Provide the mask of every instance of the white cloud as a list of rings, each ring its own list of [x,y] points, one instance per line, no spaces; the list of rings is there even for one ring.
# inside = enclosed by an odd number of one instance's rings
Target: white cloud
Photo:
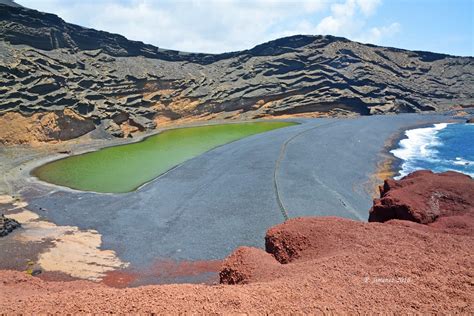
[[[390,33],[382,27],[365,28],[366,20],[375,14],[381,0],[295,0],[152,0],[17,0],[23,6],[57,14],[69,22],[93,28],[121,34],[130,39],[138,40],[161,47],[193,52],[219,52],[232,51],[250,48],[256,45],[279,37],[297,34],[329,34],[357,38],[372,38],[379,41]]]
[[[323,18],[315,27],[315,32],[321,34],[328,34],[342,36],[361,41],[377,44],[385,37],[394,36],[400,29],[400,24],[395,22],[387,26],[383,26],[368,28],[366,26],[369,17],[374,14],[381,3],[381,0],[347,0],[344,2],[331,5],[331,14]]]
[[[372,43],[379,43],[383,37],[389,37],[394,35],[400,31],[401,27],[399,23],[395,22],[387,26],[377,27],[375,27],[371,28],[367,34],[364,34],[357,38],[355,40],[363,42]]]
[[[377,7],[381,4],[381,0],[357,0],[357,3],[360,9],[364,15],[369,16],[376,12]]]

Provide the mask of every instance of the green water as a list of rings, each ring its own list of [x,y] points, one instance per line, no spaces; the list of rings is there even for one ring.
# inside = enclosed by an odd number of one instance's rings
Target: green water
[[[81,155],[73,156],[46,164],[34,170],[32,174],[44,181],[80,190],[100,192],[120,193],[132,191],[177,165],[209,150],[218,146],[252,135],[296,124],[288,122],[255,122],[249,123],[227,124],[193,127],[168,130],[156,135],[147,138],[141,142],[106,148]]]

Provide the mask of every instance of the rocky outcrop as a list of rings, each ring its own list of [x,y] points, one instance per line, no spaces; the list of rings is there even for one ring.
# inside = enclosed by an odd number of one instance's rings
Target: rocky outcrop
[[[380,189],[380,198],[375,200],[369,216],[369,222],[383,222],[394,219],[407,220],[424,224],[431,224],[441,218],[467,216],[465,215],[474,216],[474,181],[470,176],[451,171],[437,174],[427,170],[417,171],[399,180],[385,180],[384,185]]]
[[[265,251],[251,248],[239,248],[225,260],[220,276],[221,283],[230,284],[240,284],[273,280],[288,275],[302,273],[299,269],[303,266],[324,262],[325,258],[338,260],[342,257],[352,257],[357,253],[375,257],[373,259],[365,258],[368,262],[384,256],[382,249],[392,249],[398,254],[416,253],[420,238],[429,243],[443,243],[450,238],[439,234],[446,234],[460,237],[453,249],[468,247],[474,236],[474,180],[469,176],[455,172],[435,173],[426,170],[414,172],[400,180],[386,180],[381,190],[381,199],[374,199],[374,205],[370,212],[369,222],[388,222],[381,224],[355,222],[335,217],[317,218],[298,218],[287,221],[268,230],[265,239]],[[275,260],[268,260],[271,255]],[[392,240],[397,240],[396,246]]]
[[[0,6],[0,113],[18,112],[24,115],[41,112],[49,112],[68,108],[85,117],[92,119],[97,126],[125,113],[146,130],[153,129],[163,121],[192,119],[248,119],[272,116],[307,115],[317,116],[334,115],[362,115],[439,110],[472,106],[474,98],[474,58],[461,57],[367,45],[332,36],[292,36],[265,43],[248,50],[222,54],[199,54],[171,51],[126,39],[122,36],[80,27],[65,22],[57,16],[23,8]],[[111,133],[118,136],[131,135],[112,127]]]
[[[226,284],[244,284],[251,280],[264,280],[276,276],[279,269],[279,264],[271,254],[260,249],[249,247],[239,247],[228,257],[219,274],[220,282]],[[265,270],[262,270],[261,266],[265,266]]]
[[[284,284],[278,300],[296,300],[304,305],[314,301],[316,306],[335,306],[328,302],[328,297],[333,297],[348,308],[340,308],[339,312],[352,309],[364,312],[384,310],[378,304],[383,304],[387,311],[408,311],[412,309],[422,313],[430,310],[435,300],[438,312],[451,309],[463,313],[471,311],[468,285],[473,276],[468,268],[474,264],[471,250],[474,234],[462,235],[441,232],[428,226],[412,222],[402,221],[413,225],[405,225],[401,223],[366,223],[333,217],[297,218],[271,228],[267,235],[271,235],[275,244],[287,246],[267,249],[267,253],[262,251],[246,249],[236,251],[226,259],[223,265],[224,277],[221,272],[221,282],[225,284],[245,284],[235,288],[235,292],[253,285],[258,286],[265,285],[266,291],[258,297],[273,297],[273,290]],[[287,253],[286,258],[291,258],[287,264],[281,264],[276,260],[268,260],[269,254],[280,259],[282,253]],[[449,288],[453,290],[449,295],[445,295],[444,288]],[[305,294],[310,292],[313,294],[310,300]],[[305,243],[301,242],[301,236],[305,236]],[[300,297],[306,297],[304,304]],[[285,249],[298,249],[289,252]]]
[[[62,110],[44,113],[35,113],[28,116],[15,112],[8,112],[0,116],[0,126],[3,126],[0,130],[0,144],[33,144],[50,141],[56,141],[73,139],[93,131],[96,127],[93,121],[89,118],[84,118],[73,111],[69,109]]]
[[[13,219],[7,218],[2,214],[0,216],[0,237],[2,237],[6,236],[14,230],[20,227],[22,225]]]
[[[470,124],[474,123],[474,118],[471,118],[467,120],[466,123],[472,123]]]

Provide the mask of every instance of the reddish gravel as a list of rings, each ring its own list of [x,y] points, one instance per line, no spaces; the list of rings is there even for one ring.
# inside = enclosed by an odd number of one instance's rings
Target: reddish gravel
[[[468,221],[462,225],[450,214],[442,212],[428,225],[395,219],[382,223],[366,223],[332,217],[293,219],[269,229],[266,238],[266,252],[260,249],[240,247],[224,261],[220,274],[221,282],[235,285],[159,285],[120,289],[83,281],[61,282],[48,282],[13,271],[0,271],[0,313],[37,313],[148,312],[171,313],[185,312],[202,313],[313,313],[318,312],[349,313],[365,312],[380,313],[449,313],[474,314],[474,253],[474,238],[472,222]],[[460,205],[464,217],[473,216]]]

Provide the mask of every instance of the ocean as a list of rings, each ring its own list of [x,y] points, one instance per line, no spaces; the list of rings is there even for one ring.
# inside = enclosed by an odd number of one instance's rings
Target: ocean
[[[395,179],[398,179],[416,170],[425,169],[429,169],[435,172],[441,172],[451,170],[464,173],[474,177],[474,124],[460,123],[439,123],[429,127],[413,129],[405,131],[406,138],[400,140],[397,148],[390,152],[401,161],[400,169]]]

